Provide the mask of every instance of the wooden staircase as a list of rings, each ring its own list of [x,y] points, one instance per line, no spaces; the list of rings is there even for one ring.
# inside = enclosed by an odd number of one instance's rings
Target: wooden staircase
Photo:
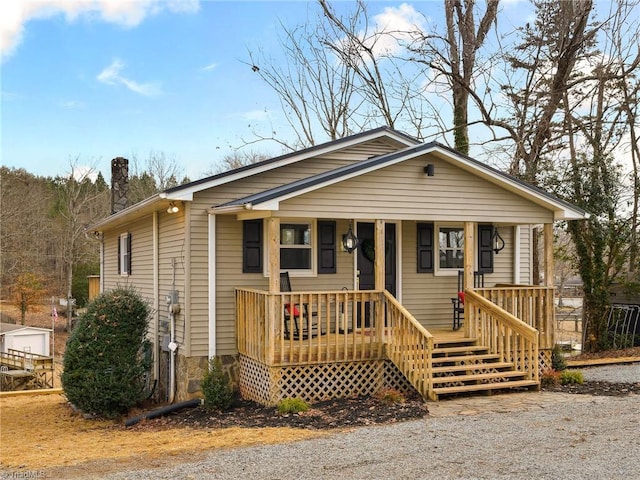
[[[488,348],[477,344],[476,338],[450,338],[435,340],[432,356],[433,391],[436,396],[482,392],[489,393],[495,390],[527,388],[525,389],[539,388],[538,382],[527,379],[527,372],[517,371],[512,363],[500,361],[500,355],[488,353]]]

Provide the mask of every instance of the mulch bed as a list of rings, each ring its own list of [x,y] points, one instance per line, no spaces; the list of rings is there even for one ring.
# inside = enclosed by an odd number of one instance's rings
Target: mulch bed
[[[601,381],[586,381],[581,384],[573,384],[550,386],[546,386],[542,388],[543,391],[560,392],[578,394],[584,394],[598,396],[625,396],[631,394],[640,394],[640,383],[613,383]]]
[[[325,401],[313,404],[307,412],[292,414],[280,414],[275,407],[266,407],[251,401],[236,400],[230,409],[224,412],[209,411],[202,407],[182,410],[157,420],[144,422],[139,428],[152,425],[169,427],[184,426],[201,428],[247,427],[251,428],[272,427],[281,427],[315,429],[319,430],[393,423],[421,418],[428,414],[427,406],[419,397],[407,398],[403,403],[387,403],[375,397],[366,396],[350,399],[340,399]]]
[[[202,407],[181,410],[165,417],[145,422],[134,428],[167,428],[179,426],[198,428],[215,428],[242,427],[250,428],[281,427],[313,429],[321,430],[386,424],[422,418],[429,414],[427,404],[418,397],[412,397],[401,403],[388,403],[376,397],[365,396],[351,399],[336,399],[313,404],[307,412],[295,414],[280,414],[275,407],[266,407],[251,401],[237,399],[229,410],[224,412],[210,411]],[[598,381],[587,381],[582,384],[543,386],[542,391],[601,396],[625,396],[631,394],[640,394],[640,383],[613,383]]]

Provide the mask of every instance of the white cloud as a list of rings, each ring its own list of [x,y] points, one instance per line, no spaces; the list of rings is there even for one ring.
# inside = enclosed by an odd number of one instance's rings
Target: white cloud
[[[220,65],[216,63],[212,63],[212,64],[206,66],[201,70],[206,71],[211,71],[215,69]]]
[[[0,3],[0,57],[4,60],[13,54],[22,41],[26,26],[30,21],[52,17],[58,15],[64,15],[69,23],[81,17],[97,18],[105,22],[114,23],[128,27],[133,27],[141,23],[147,16],[157,14],[165,10],[174,13],[193,13],[199,11],[199,0],[49,0],[5,0]]]
[[[121,72],[126,65],[119,59],[115,59],[114,61],[95,77],[101,82],[110,85],[123,85],[130,90],[136,93],[146,96],[155,96],[161,94],[162,92],[158,84],[152,83],[139,83],[121,75]]]
[[[381,55],[387,55],[395,53],[401,49],[399,41],[410,41],[414,32],[425,30],[425,18],[411,5],[404,3],[397,7],[387,7],[379,14],[374,16],[376,37],[375,38],[374,53]]]

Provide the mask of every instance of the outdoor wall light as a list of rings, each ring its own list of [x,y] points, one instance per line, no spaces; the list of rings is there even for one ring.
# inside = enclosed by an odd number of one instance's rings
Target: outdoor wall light
[[[435,167],[434,164],[427,164],[424,168],[424,173],[428,176],[434,176],[435,171]]]
[[[494,228],[494,231],[492,239],[493,249],[494,253],[497,254],[502,250],[505,248],[505,241],[500,235],[497,228]]]
[[[352,253],[358,246],[358,239],[354,234],[352,228],[352,222],[350,221],[349,225],[349,229],[347,233],[343,235],[342,239],[342,243],[343,247],[348,253]]]
[[[171,214],[176,213],[179,211],[179,207],[173,202],[172,201],[169,205],[169,206],[167,209],[167,213]]]

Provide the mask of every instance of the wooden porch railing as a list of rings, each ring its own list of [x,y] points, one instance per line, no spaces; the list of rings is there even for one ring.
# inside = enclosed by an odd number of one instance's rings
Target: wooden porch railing
[[[538,366],[539,348],[538,331],[525,323],[498,305],[480,295],[480,289],[476,290],[467,290],[465,294],[465,332],[467,336],[478,338],[479,344],[489,347],[489,353],[498,354],[503,362],[512,362],[516,369],[527,373],[527,379],[539,381],[539,370]]]
[[[421,325],[406,308],[401,305],[389,292],[385,291],[383,295],[386,315],[386,325],[388,333],[385,337],[387,357],[403,372],[412,385],[425,397],[435,400],[436,396],[433,391],[432,372],[431,364],[434,341],[432,334]]]
[[[261,362],[274,366],[295,363],[332,362],[377,359],[383,358],[383,330],[379,313],[382,309],[381,292],[375,291],[286,292],[271,294],[265,291],[237,288],[236,293],[236,310],[238,345],[239,352]]]
[[[539,348],[544,349],[551,349],[554,345],[555,312],[554,303],[554,287],[534,286],[499,286],[490,288],[476,288],[476,292],[488,300],[497,305],[539,332]]]

